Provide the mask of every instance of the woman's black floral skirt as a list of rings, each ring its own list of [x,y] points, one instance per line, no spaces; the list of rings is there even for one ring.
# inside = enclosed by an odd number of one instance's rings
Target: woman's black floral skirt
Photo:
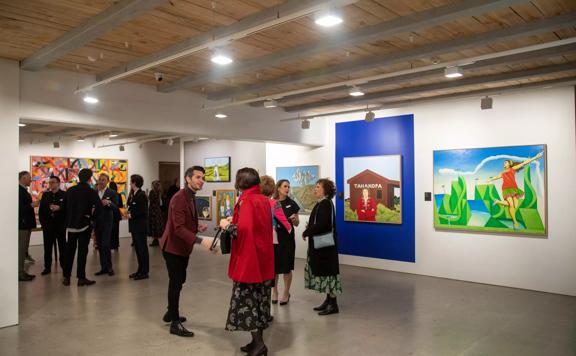
[[[274,280],[258,283],[244,283],[234,282],[227,321],[225,329],[231,331],[255,331],[267,328],[270,320],[271,300],[271,289],[274,283]]]

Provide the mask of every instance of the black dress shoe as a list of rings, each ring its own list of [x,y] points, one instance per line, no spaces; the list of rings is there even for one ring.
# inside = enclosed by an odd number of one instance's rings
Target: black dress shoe
[[[154,239],[149,245],[150,246],[159,246],[159,242],[158,239]]]
[[[134,276],[133,280],[139,280],[148,279],[149,277],[149,275],[147,274],[136,274],[138,275]]]
[[[172,322],[171,326],[170,327],[170,334],[171,334],[183,337],[191,337],[195,336],[193,332],[188,330],[179,322]]]
[[[136,272],[131,274],[130,273],[129,278],[133,279],[134,278],[138,275],[140,275]]]
[[[105,270],[101,270],[97,272],[94,274],[97,276],[103,275],[108,273],[109,272]]]
[[[167,323],[170,323],[172,320],[170,316],[169,312],[166,312],[163,317],[162,320]],[[179,322],[182,323],[187,321],[187,318],[185,317],[180,316],[179,318]]]
[[[92,285],[96,283],[95,281],[84,278],[80,278],[82,279],[78,279],[77,285],[80,286],[87,286]]]
[[[70,277],[64,277],[62,283],[65,286],[70,286]]]
[[[259,345],[254,345],[250,351],[248,352],[248,356],[267,356],[268,353],[267,352],[268,350],[265,344],[263,343]]]
[[[23,275],[19,277],[19,281],[32,281],[35,277],[35,275],[27,274],[29,273],[24,273]]]
[[[115,274],[113,270],[110,270],[107,272],[109,276],[114,276]]]
[[[49,269],[45,269],[41,272],[41,276],[42,274],[43,276],[51,273],[51,270]]]

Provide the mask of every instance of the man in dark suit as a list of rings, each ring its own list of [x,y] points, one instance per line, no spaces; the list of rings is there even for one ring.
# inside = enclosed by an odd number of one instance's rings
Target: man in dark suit
[[[129,230],[133,238],[138,264],[138,271],[129,275],[130,279],[137,280],[149,279],[149,257],[147,240],[148,224],[148,200],[145,192],[141,189],[144,183],[143,177],[136,174],[130,177],[131,191],[127,206],[128,208]]]
[[[99,213],[95,218],[94,223],[94,229],[100,257],[101,270],[94,275],[102,275],[107,274],[112,277],[114,273],[112,266],[111,253],[111,242],[112,230],[114,223],[115,214],[118,209],[118,194],[108,187],[109,177],[106,173],[101,173],[98,178],[97,189],[99,198],[102,204],[102,208]]]
[[[30,173],[26,171],[19,172],[19,237],[18,251],[19,281],[30,281],[34,279],[36,275],[28,274],[25,270],[24,265],[29,245],[32,229],[36,228],[36,219],[34,210],[35,204],[32,200],[32,197],[28,191],[28,188],[31,183],[31,177]]]
[[[76,249],[78,248],[77,270],[78,286],[92,285],[96,282],[88,279],[87,280],[85,271],[86,261],[92,228],[92,223],[93,217],[98,215],[102,207],[101,202],[96,191],[90,187],[89,182],[93,174],[90,169],[82,169],[79,173],[79,183],[75,186],[71,187],[67,192],[66,217],[66,223],[68,236],[66,254],[66,267],[64,271],[63,285],[70,286],[70,280]]]
[[[167,268],[169,277],[168,296],[168,310],[163,318],[163,322],[171,322],[170,333],[185,337],[191,337],[195,334],[187,329],[181,324],[187,319],[179,315],[179,301],[181,289],[186,279],[186,271],[191,253],[195,244],[201,244],[205,249],[210,250],[213,239],[197,236],[198,232],[206,231],[207,225],[198,223],[198,217],[195,200],[196,192],[203,188],[205,171],[203,167],[195,166],[188,169],[185,174],[186,186],[172,197],[169,208],[167,224],[160,242]]]
[[[66,193],[60,189],[60,178],[56,176],[51,176],[49,180],[49,190],[43,193],[40,203],[39,210],[39,217],[43,232],[44,254],[44,269],[41,274],[46,275],[51,272],[53,247],[57,245],[59,253],[59,260],[61,268],[64,270],[65,266],[66,242],[65,206],[66,198]]]

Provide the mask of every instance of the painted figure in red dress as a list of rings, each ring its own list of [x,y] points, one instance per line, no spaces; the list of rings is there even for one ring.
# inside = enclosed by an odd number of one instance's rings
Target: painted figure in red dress
[[[376,221],[375,217],[376,215],[376,205],[374,199],[370,197],[368,189],[362,189],[362,198],[358,200],[356,210],[358,217],[358,221]]]
[[[516,212],[519,206],[519,200],[524,197],[524,193],[518,186],[516,182],[515,176],[517,172],[527,165],[543,156],[543,152],[541,152],[532,158],[527,159],[522,162],[515,162],[511,160],[504,160],[504,171],[497,176],[491,177],[486,181],[489,182],[499,179],[503,179],[502,190],[503,200],[497,200],[493,203],[507,207],[513,222],[514,229],[518,228],[519,224],[516,217]]]

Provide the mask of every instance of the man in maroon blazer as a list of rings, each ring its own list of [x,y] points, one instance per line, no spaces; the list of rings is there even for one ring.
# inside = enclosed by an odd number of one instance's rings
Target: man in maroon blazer
[[[203,167],[195,166],[187,169],[185,174],[186,186],[174,195],[170,202],[168,211],[167,224],[160,242],[167,268],[169,277],[168,298],[168,310],[163,318],[163,322],[171,322],[170,333],[180,336],[191,337],[195,334],[187,329],[181,323],[187,320],[179,315],[179,301],[181,289],[186,279],[186,271],[191,253],[195,244],[201,244],[206,250],[210,250],[213,238],[199,237],[197,233],[206,231],[207,225],[198,223],[198,216],[195,199],[196,193],[203,187],[205,171]]]

